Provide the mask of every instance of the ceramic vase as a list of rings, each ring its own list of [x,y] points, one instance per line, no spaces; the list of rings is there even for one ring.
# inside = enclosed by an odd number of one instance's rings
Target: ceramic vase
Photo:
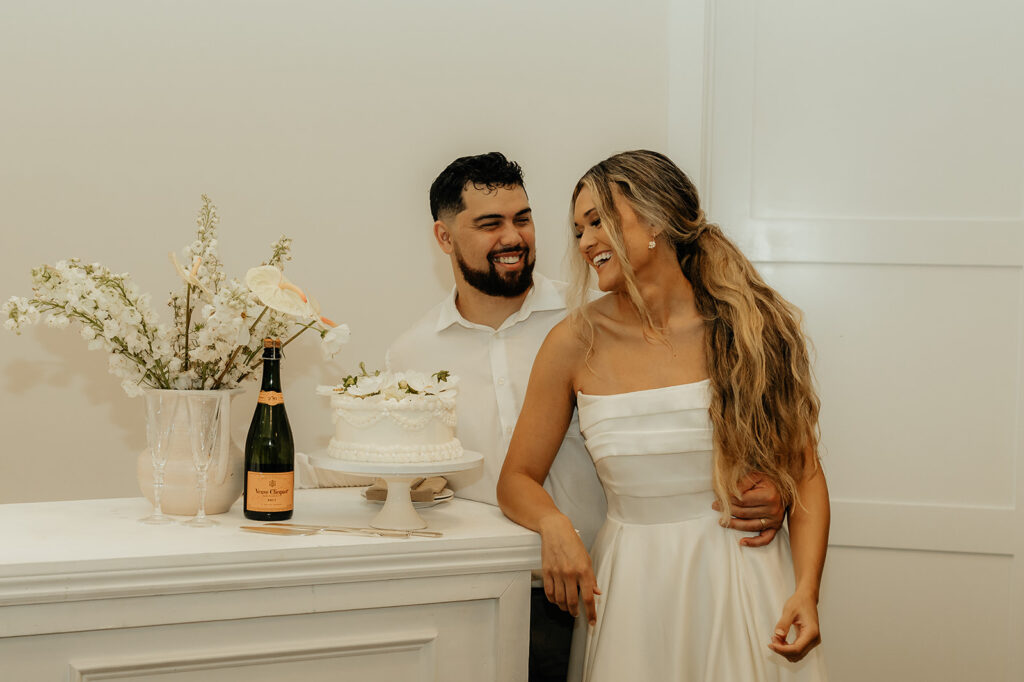
[[[186,399],[199,391],[174,390],[179,395],[167,446],[167,460],[164,472],[164,485],[161,498],[163,513],[175,515],[194,515],[198,508],[197,474],[194,470],[189,432],[190,426]],[[243,392],[239,389],[202,392],[218,394],[221,400],[221,423],[214,454],[209,470],[205,505],[207,515],[225,513],[242,494],[244,460],[244,438],[232,435],[230,410],[233,398]],[[148,447],[137,458],[137,472],[140,489],[144,496],[153,504],[153,465]]]

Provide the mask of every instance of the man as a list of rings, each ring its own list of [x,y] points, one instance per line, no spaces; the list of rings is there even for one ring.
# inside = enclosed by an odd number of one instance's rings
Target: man
[[[535,274],[535,228],[519,165],[496,152],[456,159],[436,179],[429,190],[435,240],[451,262],[455,283],[452,293],[399,338],[388,352],[388,364],[392,369],[449,370],[460,378],[457,408],[457,434],[466,449],[484,454],[483,466],[476,471],[451,477],[451,486],[459,496],[497,506],[496,484],[523,400],[534,358],[549,330],[566,315],[565,285]],[[575,415],[544,484],[556,504],[573,522],[588,548],[604,519],[607,505]],[[533,588],[531,611],[530,681],[565,680],[573,619],[546,600],[542,586]],[[732,528],[762,533],[743,542],[752,545],[768,544],[785,516],[776,490],[753,479],[740,487],[751,490],[735,503]]]

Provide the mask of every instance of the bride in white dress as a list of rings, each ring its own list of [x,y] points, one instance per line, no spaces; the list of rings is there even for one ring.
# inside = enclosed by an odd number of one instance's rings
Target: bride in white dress
[[[718,227],[705,221],[693,184],[668,158],[654,152],[638,151],[615,155],[589,170],[576,186],[572,204],[577,251],[574,290],[581,305],[549,334],[535,361],[527,393],[498,485],[498,501],[508,518],[541,533],[545,591],[550,600],[577,616],[570,680],[743,682],[825,680],[816,608],[829,528],[828,492],[816,454],[818,406],[798,311],[768,286]],[[542,486],[574,410],[608,498],[608,517],[594,544],[592,557]],[[753,470],[770,477],[790,506],[789,528],[767,547],[740,547],[745,534],[723,527],[738,480]],[[583,304],[593,271],[605,297]],[[709,510],[716,498],[722,514]]]

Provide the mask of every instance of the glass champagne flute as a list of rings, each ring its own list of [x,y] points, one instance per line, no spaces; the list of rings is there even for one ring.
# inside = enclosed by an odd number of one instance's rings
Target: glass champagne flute
[[[149,516],[139,519],[143,523],[154,525],[173,523],[173,519],[162,513],[161,498],[164,481],[164,471],[167,460],[167,446],[170,432],[173,425],[178,396],[175,392],[160,390],[150,390],[145,393],[147,441],[150,453],[153,470],[153,484],[154,508]]]
[[[183,523],[188,526],[203,527],[218,525],[217,522],[207,517],[205,513],[205,502],[208,472],[218,438],[221,412],[221,392],[195,391],[186,396],[186,400],[190,424],[190,439],[193,457],[193,463],[197,476],[197,488],[199,495],[199,505],[196,515]]]

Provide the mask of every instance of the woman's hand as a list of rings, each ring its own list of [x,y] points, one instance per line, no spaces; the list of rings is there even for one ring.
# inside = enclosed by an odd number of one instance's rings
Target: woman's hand
[[[741,493],[740,497],[733,497],[730,501],[732,517],[726,527],[745,532],[758,532],[757,536],[740,538],[739,544],[743,546],[756,547],[767,545],[771,543],[785,520],[786,510],[777,487],[770,479],[760,472],[754,472],[743,477],[737,484]],[[711,505],[714,510],[721,511],[721,505],[717,500]]]
[[[565,515],[556,513],[541,519],[539,531],[542,539],[542,565],[545,593],[549,601],[556,604],[563,610],[577,616],[581,599],[586,610],[588,621],[593,626],[596,622],[595,595],[602,594],[597,587],[591,560],[582,541]]]
[[[816,646],[821,643],[817,609],[817,600],[810,594],[796,592],[788,599],[783,608],[782,616],[776,625],[769,648],[793,662],[801,660]],[[791,643],[787,643],[786,638],[791,626],[797,627],[797,638]]]

